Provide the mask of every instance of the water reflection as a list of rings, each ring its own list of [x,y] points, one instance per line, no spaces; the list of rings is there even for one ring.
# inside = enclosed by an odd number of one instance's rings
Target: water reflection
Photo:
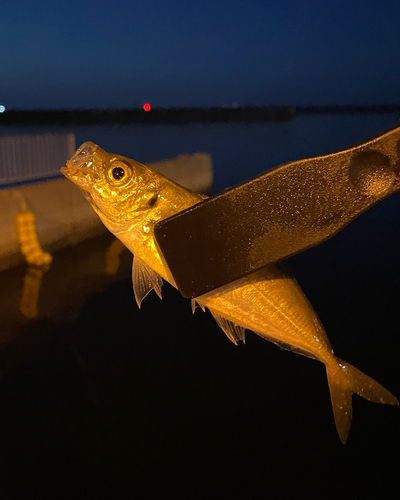
[[[131,256],[124,248],[120,242],[111,235],[107,234],[102,237],[86,241],[75,247],[66,249],[56,254],[52,265],[42,266],[21,266],[0,273],[0,316],[1,320],[0,341],[0,357],[6,351],[13,342],[18,343],[20,347],[26,340],[28,331],[39,321],[47,320],[58,322],[72,321],[78,318],[80,310],[88,297],[97,291],[101,291],[111,283],[130,276]],[[0,364],[0,374],[4,371]]]
[[[95,246],[97,252],[92,252],[88,244],[76,247],[68,257],[69,259],[74,258],[74,254],[82,252],[86,258],[76,260],[77,264],[72,265],[73,275],[79,276],[79,285],[73,288],[77,290],[82,290],[81,282],[89,271],[90,279],[85,281],[90,285],[83,288],[83,293],[73,294],[73,300],[67,295],[64,286],[56,286],[52,289],[48,289],[56,284],[65,283],[65,277],[60,275],[52,276],[50,280],[46,280],[46,290],[41,292],[43,279],[46,273],[50,272],[51,264],[39,266],[28,265],[23,281],[19,310],[22,315],[29,319],[36,319],[40,317],[47,317],[55,319],[72,319],[76,317],[86,298],[93,292],[103,288],[100,283],[106,286],[118,272],[121,266],[121,257],[124,252],[128,253],[125,246],[117,239],[109,236],[104,241],[110,240],[108,245],[104,250],[97,239],[91,246]],[[65,316],[65,307],[52,309],[49,315],[49,305],[43,301],[39,310],[40,294],[46,293],[51,296],[54,302],[60,305],[69,303],[69,313]],[[69,262],[64,262],[62,254],[60,254],[59,270],[67,271]],[[121,273],[127,271],[129,259],[123,259],[124,267]],[[101,266],[101,257],[102,251],[104,262]]]
[[[34,319],[39,316],[38,308],[39,298],[39,294],[42,282],[43,276],[50,268],[49,266],[29,266],[24,277],[21,298],[19,309],[21,313],[27,318]]]

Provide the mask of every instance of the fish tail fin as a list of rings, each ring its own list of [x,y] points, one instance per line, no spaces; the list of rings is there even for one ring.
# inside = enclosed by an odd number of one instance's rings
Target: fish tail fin
[[[327,365],[327,375],[333,410],[336,427],[340,438],[343,444],[346,442],[350,428],[352,416],[352,394],[355,393],[367,400],[378,403],[394,405],[399,405],[398,399],[381,385],[348,363],[336,358],[337,363],[336,367]]]

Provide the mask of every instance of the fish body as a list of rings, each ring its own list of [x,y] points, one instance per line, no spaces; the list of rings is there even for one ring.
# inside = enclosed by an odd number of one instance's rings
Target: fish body
[[[276,267],[271,265],[252,275],[220,289],[197,298],[192,303],[193,310],[197,304],[203,309],[208,308],[221,328],[233,342],[244,341],[244,329],[251,330],[264,338],[285,348],[313,358],[325,364],[336,426],[341,440],[345,443],[350,428],[352,411],[352,393],[356,393],[368,400],[387,404],[398,405],[397,399],[378,383],[349,364],[342,361],[334,355],[325,331],[316,313],[295,280],[287,276]],[[153,231],[156,223],[200,202],[204,197],[188,190],[135,161],[116,155],[107,153],[93,143],[84,143],[61,171],[79,187],[105,225],[134,255],[132,275],[135,295],[138,305],[153,288],[161,298],[162,278],[176,287],[173,277],[157,247]]]

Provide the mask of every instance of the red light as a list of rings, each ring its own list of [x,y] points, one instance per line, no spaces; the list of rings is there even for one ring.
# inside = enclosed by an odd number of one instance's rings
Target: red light
[[[143,106],[144,111],[149,112],[151,109],[151,105],[149,103],[145,103]]]

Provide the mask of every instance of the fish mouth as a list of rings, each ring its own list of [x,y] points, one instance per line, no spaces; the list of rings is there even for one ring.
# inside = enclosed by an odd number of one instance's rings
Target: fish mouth
[[[88,173],[93,168],[94,156],[95,152],[98,147],[94,143],[86,142],[80,146],[71,158],[71,159],[66,162],[66,166],[64,166],[60,169],[62,174],[72,181],[78,185],[82,183],[78,182],[81,180],[82,174]]]
[[[60,168],[61,173],[68,179],[72,181],[73,181],[72,175],[68,166],[64,166]]]
[[[61,167],[60,171],[66,178],[74,183],[80,190],[86,200],[92,203],[92,197],[89,191],[83,187],[82,182],[81,176],[79,172],[80,168],[82,168],[82,165],[76,165],[73,161],[74,157],[78,154],[80,150],[78,150],[72,158],[68,161],[66,166]]]
[[[82,192],[86,199],[90,199],[90,194],[84,187],[85,181],[84,177],[79,170],[79,166],[77,169],[74,165],[74,168],[71,168],[70,161],[68,161],[66,166],[61,167],[60,171],[66,178],[74,183]]]
[[[60,170],[63,175],[69,180],[73,182],[80,190],[87,201],[91,202],[92,201],[92,197],[90,193],[90,192],[83,188],[79,181],[79,178],[78,171],[72,172],[70,166],[68,166],[69,161],[68,163],[67,161],[67,166],[63,166]]]

